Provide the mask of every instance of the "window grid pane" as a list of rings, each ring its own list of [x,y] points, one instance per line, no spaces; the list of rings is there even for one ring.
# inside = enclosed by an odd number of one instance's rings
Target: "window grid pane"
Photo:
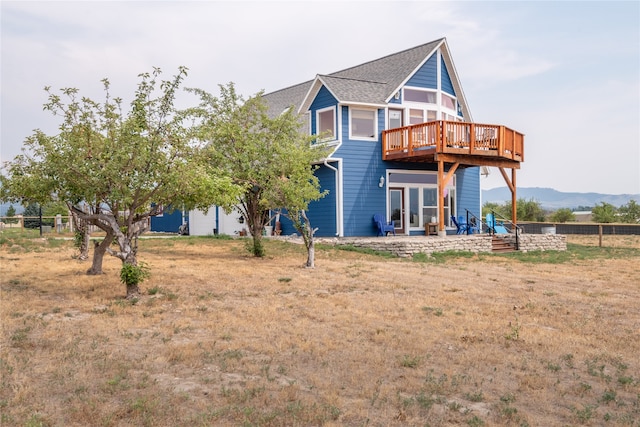
[[[358,137],[371,138],[375,138],[375,112],[371,110],[363,110],[351,109],[351,128],[352,136]]]
[[[455,99],[447,95],[443,94],[442,95],[442,105],[446,108],[454,110],[456,109],[455,106]]]
[[[410,118],[409,120],[410,124],[419,124],[424,122],[424,114],[423,110],[419,109],[410,109]]]
[[[334,114],[333,110],[329,110],[318,113],[318,117],[319,121],[318,126],[318,133],[322,134],[326,132],[326,137],[333,138],[335,134],[334,129],[335,131],[334,120]]]
[[[433,92],[411,89],[404,89],[404,100],[411,102],[418,102],[436,104],[436,94]]]

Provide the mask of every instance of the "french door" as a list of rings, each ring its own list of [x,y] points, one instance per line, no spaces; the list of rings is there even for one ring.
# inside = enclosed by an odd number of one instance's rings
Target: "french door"
[[[396,233],[403,234],[405,233],[405,223],[404,188],[389,188],[390,206],[390,218],[393,222]]]

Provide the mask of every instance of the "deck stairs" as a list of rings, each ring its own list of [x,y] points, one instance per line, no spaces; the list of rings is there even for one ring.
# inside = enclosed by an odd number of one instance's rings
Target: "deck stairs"
[[[499,237],[493,236],[492,239],[492,253],[507,253],[516,251],[515,245],[508,241]]]

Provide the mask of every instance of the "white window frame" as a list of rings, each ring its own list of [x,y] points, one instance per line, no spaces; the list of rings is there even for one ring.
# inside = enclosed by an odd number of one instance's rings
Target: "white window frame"
[[[320,118],[321,114],[330,111],[332,112],[333,122],[333,135],[329,137],[319,138],[318,141],[324,143],[333,141],[337,140],[337,124],[338,118],[336,114],[336,105],[316,110],[315,132],[315,136],[321,133],[319,132],[320,126]]]
[[[349,109],[349,139],[355,140],[378,141],[378,130],[377,109],[365,108],[354,107],[350,106]],[[373,136],[369,137],[369,136],[354,135],[353,132],[354,127],[353,124],[353,114],[356,110],[359,111],[369,112],[373,113]]]
[[[438,91],[434,89],[430,89],[417,87],[413,87],[409,86],[403,88],[403,103],[425,105],[437,105],[438,97]],[[411,91],[431,93],[434,97],[434,102],[411,101],[406,99],[406,93],[405,93],[407,89]]]
[[[408,125],[424,123],[425,121],[425,110],[421,108],[417,108],[409,107],[407,108],[408,114]],[[419,112],[421,113],[420,117],[420,121],[412,124],[412,120],[418,117],[412,113],[415,111],[415,112]]]
[[[441,102],[440,107],[442,116],[442,120],[457,121],[461,121],[462,119],[458,114],[458,102],[456,97],[452,95],[445,92],[441,92]],[[446,97],[453,101],[453,109],[446,107],[443,100]],[[447,117],[447,119],[445,115],[451,116],[451,118]]]
[[[404,220],[407,225],[407,233],[414,231],[419,231],[423,229],[425,223],[430,222],[430,218],[425,218],[423,214],[424,203],[423,196],[423,189],[426,188],[438,190],[438,184],[423,184],[419,183],[393,182],[389,181],[389,174],[394,173],[425,175],[437,175],[436,171],[421,171],[399,170],[388,170],[386,180],[389,186],[396,188],[404,188],[405,200],[404,199],[405,209],[405,216]],[[445,215],[444,222],[445,228],[450,229],[454,228],[450,218],[453,214],[457,219],[457,180],[454,174],[445,189],[447,193],[447,197],[452,198],[451,190],[453,190],[453,196],[454,204],[453,209],[455,212],[451,213],[451,203],[449,200],[449,207],[444,210],[449,209],[449,215]],[[410,213],[410,188],[417,188],[419,199],[419,213],[418,223],[423,225],[417,226],[410,226],[411,222]],[[387,190],[387,206],[389,206],[389,193]],[[440,198],[440,194],[436,197]]]
[[[428,115],[428,111],[436,111],[436,116],[435,120],[447,120],[447,115],[452,116],[448,119],[451,121],[464,121],[463,117],[459,113],[459,103],[457,97],[441,90],[408,86],[402,88],[403,93],[402,102],[398,107],[405,109],[405,126],[409,124],[410,118],[410,109],[422,109],[424,112],[425,121],[429,121]],[[435,102],[433,103],[428,102],[412,101],[407,100],[405,90],[427,92],[435,94]],[[445,96],[451,99],[454,104],[454,108],[452,109],[445,107],[443,100]]]
[[[386,124],[386,129],[396,129],[396,128],[405,126],[404,119],[404,118],[406,114],[406,109],[403,105],[399,105],[396,107],[391,107],[387,108],[386,113],[387,117]],[[400,119],[400,126],[393,128],[391,126],[391,109],[395,112],[399,112],[401,116]]]

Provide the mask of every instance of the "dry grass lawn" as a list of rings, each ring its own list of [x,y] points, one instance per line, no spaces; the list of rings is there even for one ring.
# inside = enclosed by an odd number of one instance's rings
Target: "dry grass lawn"
[[[243,241],[187,237],[141,240],[139,258],[152,268],[152,275],[141,287],[145,296],[134,302],[122,299],[126,289],[119,281],[120,261],[105,257],[105,276],[84,276],[89,263],[77,261],[71,241],[27,239],[6,232],[0,236],[1,325],[0,354],[0,425],[7,426],[536,426],[619,425],[640,426],[640,237],[605,236],[604,247],[599,249],[597,236],[568,236],[569,251],[510,255],[474,255],[454,254],[408,261],[320,246],[313,271],[302,267],[306,256],[301,245],[268,240],[266,259],[248,257]]]

